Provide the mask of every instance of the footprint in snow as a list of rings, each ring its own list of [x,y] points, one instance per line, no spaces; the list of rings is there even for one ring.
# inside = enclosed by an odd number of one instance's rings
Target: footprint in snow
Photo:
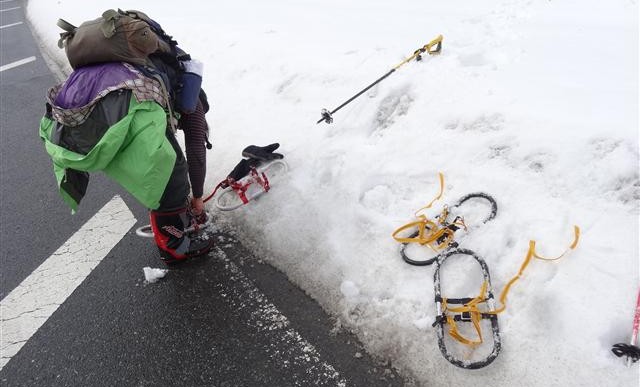
[[[407,114],[414,100],[408,92],[409,87],[405,87],[389,95],[382,100],[379,106],[374,122],[374,132],[386,129],[394,123],[397,118]]]
[[[455,120],[450,122],[445,125],[445,129],[450,130],[455,130],[476,132],[487,132],[500,131],[504,129],[504,122],[505,120],[503,115],[499,113],[494,113],[492,114],[483,114],[471,120]]]
[[[502,159],[507,159],[511,153],[512,151],[512,146],[508,144],[494,144],[489,146],[489,153],[488,158],[491,159],[501,158]]]
[[[622,142],[622,140],[617,140],[610,138],[595,138],[590,141],[590,147],[595,158],[600,159],[604,158],[618,149]]]
[[[276,91],[277,94],[282,94],[286,89],[290,87],[298,76],[298,74],[294,74],[283,81],[277,86]]]
[[[545,152],[536,152],[528,155],[524,157],[524,162],[528,168],[537,173],[544,172],[548,165],[552,165],[558,158],[553,154]]]

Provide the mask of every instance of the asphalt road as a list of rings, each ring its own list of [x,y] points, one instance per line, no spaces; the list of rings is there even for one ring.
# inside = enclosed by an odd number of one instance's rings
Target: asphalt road
[[[134,228],[149,222],[146,210],[115,184],[99,174],[92,175],[89,190],[77,214],[72,215],[58,194],[50,160],[38,136],[38,123],[44,111],[44,93],[57,82],[44,62],[20,8],[0,13],[0,26],[12,26],[0,29],[0,66],[35,56],[31,62],[0,72],[0,299],[4,299],[115,195],[120,195],[137,220],[137,224],[115,246],[91,273],[57,309],[0,371],[0,385],[9,386],[373,386],[403,385],[403,381],[391,368],[370,358],[351,334],[334,329],[335,323],[316,303],[288,281],[283,274],[264,264],[230,234],[216,233],[217,248],[208,256],[173,268],[163,280],[153,284],[144,283],[143,266],[163,267],[151,240],[136,237]],[[0,3],[0,10],[24,6],[20,1]]]

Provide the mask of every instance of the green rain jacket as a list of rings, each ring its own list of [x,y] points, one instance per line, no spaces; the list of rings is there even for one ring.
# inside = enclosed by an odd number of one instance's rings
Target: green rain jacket
[[[171,175],[176,158],[176,154],[166,136],[167,124],[166,112],[157,102],[150,100],[139,102],[132,93],[130,97],[128,111],[124,117],[109,127],[96,144],[85,154],[74,152],[53,142],[54,133],[59,129],[61,124],[56,121],[49,112],[41,121],[39,131],[47,152],[52,158],[54,170],[61,196],[74,213],[86,190],[89,172],[102,171],[118,183],[145,206],[151,209],[156,209]]]

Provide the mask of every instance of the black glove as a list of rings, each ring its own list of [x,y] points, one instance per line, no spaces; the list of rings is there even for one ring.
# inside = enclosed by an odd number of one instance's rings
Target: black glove
[[[269,145],[261,147],[259,146],[251,145],[245,148],[242,152],[242,156],[247,158],[260,160],[265,161],[280,159],[284,158],[283,154],[277,153],[272,153],[281,145],[278,143],[274,143]]]

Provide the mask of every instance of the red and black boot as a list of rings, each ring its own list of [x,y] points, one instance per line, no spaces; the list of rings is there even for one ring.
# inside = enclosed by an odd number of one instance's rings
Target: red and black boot
[[[184,231],[190,226],[191,222],[189,215],[186,208],[182,208],[177,210],[169,212],[150,211],[150,221],[155,241],[159,249],[161,258],[165,264],[170,264],[185,260],[191,257],[195,257],[207,254],[213,246],[213,239],[204,239],[196,238]]]

